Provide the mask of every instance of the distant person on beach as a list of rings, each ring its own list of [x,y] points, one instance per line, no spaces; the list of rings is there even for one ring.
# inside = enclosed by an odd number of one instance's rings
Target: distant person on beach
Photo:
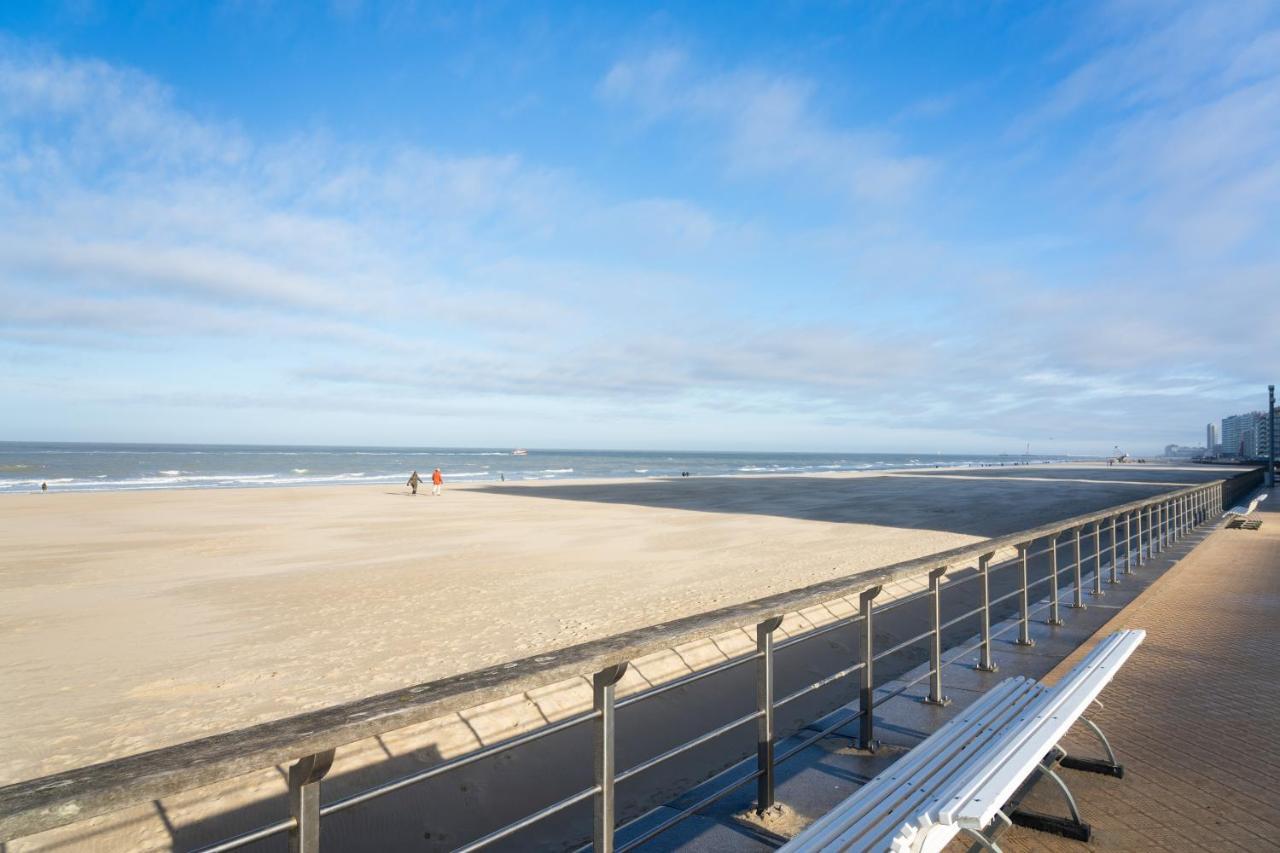
[[[413,496],[417,494],[418,487],[422,480],[417,471],[414,470],[406,484],[411,487]]]
[[[432,481],[433,485],[432,489],[433,495],[439,496],[441,493],[443,481],[443,477],[440,469],[436,468],[433,472],[432,477]]]
[[[41,485],[41,489],[42,493],[47,493],[48,489],[47,482],[42,482]]]

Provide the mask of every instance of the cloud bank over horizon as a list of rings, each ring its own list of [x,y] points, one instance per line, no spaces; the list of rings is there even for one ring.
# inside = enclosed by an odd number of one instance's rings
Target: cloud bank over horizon
[[[227,5],[178,21],[160,13],[0,16],[0,384],[3,439],[911,451],[1097,453],[1201,441],[1206,421],[1262,406],[1280,354],[1280,8],[1271,3],[1233,5],[1119,3],[975,13],[940,7],[870,13],[843,9],[747,10],[730,27],[718,12],[524,8],[430,16],[399,8],[346,5],[329,15]]]

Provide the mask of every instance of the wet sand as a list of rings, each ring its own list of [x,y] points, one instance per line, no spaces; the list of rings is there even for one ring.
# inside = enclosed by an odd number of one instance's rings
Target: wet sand
[[[1235,473],[1206,467],[1060,466],[923,473],[448,486],[441,498],[383,486],[25,495],[0,498],[0,722],[0,785],[364,696],[906,559]]]

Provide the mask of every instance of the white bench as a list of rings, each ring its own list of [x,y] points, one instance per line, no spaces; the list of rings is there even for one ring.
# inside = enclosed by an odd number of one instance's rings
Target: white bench
[[[785,845],[787,853],[834,850],[938,852],[957,836],[964,833],[992,852],[1000,849],[987,833],[995,824],[1015,822],[1088,840],[1090,828],[1081,820],[1073,798],[1054,768],[1058,765],[1122,776],[1123,772],[1102,732],[1082,715],[1145,637],[1144,630],[1125,630],[1109,636],[1052,688],[1023,677],[1006,679]],[[1070,820],[1027,812],[1004,813],[1005,804],[1038,776],[1050,777],[1062,791],[1072,814]],[[1077,720],[1085,722],[1099,738],[1107,757],[1104,761],[1067,756],[1059,742]]]
[[[1255,519],[1251,520],[1246,518],[1255,511],[1259,503],[1267,499],[1268,495],[1264,493],[1253,499],[1248,506],[1242,505],[1237,505],[1224,512],[1223,517],[1227,519],[1226,526],[1250,529],[1258,529],[1261,525],[1261,520]]]

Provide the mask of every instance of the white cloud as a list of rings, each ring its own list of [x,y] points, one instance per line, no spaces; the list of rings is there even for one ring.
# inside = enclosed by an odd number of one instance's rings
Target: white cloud
[[[1280,17],[1274,4],[1247,2],[1236,4],[1176,4],[1154,8],[1141,4],[1113,4],[1100,13],[1105,43],[1087,54],[1058,83],[1043,104],[1015,123],[1015,136],[1030,134],[1043,138],[1063,128],[1083,136],[1078,157],[1068,157],[1063,184],[1065,193],[1109,205],[1106,227],[1162,241],[1166,250],[1206,258],[1230,253],[1268,235],[1280,221],[1280,103],[1280,62],[1272,48],[1280,46]]]
[[[1095,150],[1063,165],[1073,192],[1108,199],[1109,210],[1165,234],[1178,225],[1204,250],[1194,266],[1142,252],[1076,278],[1047,264],[1083,242],[1070,233],[981,242],[917,224],[897,206],[904,199],[930,200],[930,174],[948,163],[909,155],[887,134],[826,119],[819,86],[757,69],[707,72],[679,53],[659,52],[614,65],[599,83],[598,97],[645,122],[692,128],[735,182],[776,190],[781,184],[855,200],[800,224],[750,202],[727,210],[697,198],[614,191],[508,150],[451,154],[403,141],[350,143],[320,132],[270,140],[182,107],[163,85],[134,71],[5,45],[0,55],[0,268],[0,358],[12,366],[0,389],[64,401],[240,413],[291,405],[347,422],[366,411],[373,421],[437,411],[512,421],[557,417],[576,433],[646,417],[644,436],[696,422],[705,433],[748,434],[759,419],[808,424],[833,444],[937,429],[962,446],[1004,447],[1047,434],[1080,435],[1106,450],[1114,439],[1148,435],[1152,407],[1170,424],[1203,422],[1276,357],[1277,344],[1213,294],[1226,288],[1261,323],[1278,321],[1267,289],[1280,271],[1274,249],[1249,263],[1218,264],[1215,253],[1257,237],[1274,201],[1274,80],[1265,52],[1248,50],[1204,97],[1181,97],[1134,69],[1131,89],[1074,87],[1070,116],[1101,99],[1129,110]]]
[[[809,81],[753,70],[738,70],[716,73],[700,73],[680,51],[664,49],[614,64],[599,83],[598,92],[605,101],[632,107],[644,122],[674,119],[710,125],[720,134],[729,172],[747,176],[776,175],[802,179],[811,189],[841,188],[857,200],[895,204],[911,197],[928,175],[931,165],[926,158],[897,152],[893,138],[883,131],[836,128],[823,118],[816,106],[815,89]]]

